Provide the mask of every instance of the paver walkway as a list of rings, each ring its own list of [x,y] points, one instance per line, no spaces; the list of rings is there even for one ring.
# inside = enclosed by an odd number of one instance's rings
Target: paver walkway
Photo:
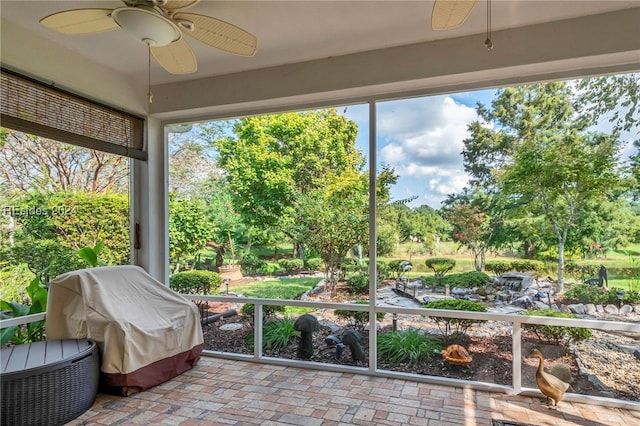
[[[197,367],[182,375],[152,389],[127,397],[99,394],[92,408],[68,425],[179,425],[183,426],[206,425],[404,425],[439,425],[491,426],[493,420],[506,420],[505,424],[564,426],[577,425],[586,426],[623,425],[628,426],[640,424],[640,412],[561,401],[559,411],[550,410],[536,398],[498,394],[473,390],[347,373],[330,372],[204,357]]]

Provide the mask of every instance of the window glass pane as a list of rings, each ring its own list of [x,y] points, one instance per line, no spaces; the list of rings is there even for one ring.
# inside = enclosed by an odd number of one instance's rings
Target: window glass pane
[[[128,264],[130,259],[129,216],[129,160],[125,157],[79,147],[2,128],[1,135],[2,147],[0,151],[0,205],[3,209],[0,213],[0,252],[2,300],[31,303],[32,295],[24,289],[36,277],[45,285],[59,274],[91,266]],[[88,258],[79,254],[81,249],[89,250],[98,256]]]

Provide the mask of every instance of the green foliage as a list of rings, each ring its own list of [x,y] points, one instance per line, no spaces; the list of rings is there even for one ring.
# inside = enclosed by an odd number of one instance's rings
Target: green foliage
[[[379,260],[376,263],[376,269],[378,281],[382,281],[388,279],[390,276],[390,271],[388,267],[386,262]]]
[[[306,259],[306,268],[311,271],[320,271],[323,265],[322,259],[318,258],[308,258],[310,259]]]
[[[305,262],[301,259],[295,258],[285,258],[278,260],[278,265],[288,273],[294,272],[299,270],[303,268]]]
[[[347,286],[349,290],[352,294],[368,294],[369,288],[369,275],[365,274],[355,274],[350,276],[347,280]]]
[[[425,260],[425,265],[429,268],[438,276],[444,276],[448,272],[454,268],[456,264],[456,260],[451,258],[432,257]]]
[[[584,284],[577,284],[568,288],[564,295],[569,299],[575,300],[582,304],[586,304],[590,303],[595,304],[617,304],[618,302],[617,292],[620,288],[613,288],[607,289],[603,287],[595,286]],[[626,291],[623,299],[623,303],[640,303],[640,293],[633,291]]]
[[[538,260],[520,259],[514,259],[510,260],[497,260],[487,261],[485,265],[485,269],[490,272],[492,272],[496,275],[500,275],[505,273],[514,271],[517,272],[536,272],[542,270],[544,267],[544,263]]]
[[[437,339],[428,337],[418,330],[414,329],[410,329],[402,331],[395,331],[377,334],[377,350],[380,361],[384,362],[388,362],[394,365],[403,364],[407,364],[410,366],[415,366],[426,363],[429,361],[434,352],[439,351],[441,347]]]
[[[222,280],[219,274],[215,272],[203,270],[194,270],[190,271],[177,273],[170,276],[170,288],[179,293],[184,294],[209,295],[217,292],[220,288]]]
[[[274,318],[279,314],[285,314],[285,306],[277,305],[263,305],[262,307],[263,317],[264,322],[269,319]],[[241,309],[241,315],[245,317],[252,323],[254,319],[255,307],[253,304],[244,304]]]
[[[337,317],[345,321],[349,321],[353,323],[355,328],[360,331],[364,330],[369,321],[369,311],[362,311],[344,310],[338,309],[333,312]],[[381,322],[385,315],[384,312],[376,312],[376,319]],[[354,304],[364,305],[368,305],[370,303],[365,300],[356,300]]]
[[[300,335],[300,333],[294,329],[294,323],[295,321],[289,318],[284,318],[282,319],[277,319],[267,322],[263,327],[263,348],[266,350],[279,350],[289,345],[293,338]]]
[[[129,257],[129,222],[128,199],[126,195],[118,194],[101,194],[78,192],[66,192],[62,193],[31,193],[15,201],[14,215],[18,229],[13,233],[14,245],[6,248],[1,256],[12,264],[17,265],[25,262],[31,271],[45,283],[56,276],[69,271],[80,269],[86,266],[78,257],[77,251],[85,247],[95,247],[99,241],[109,241],[100,252],[100,258],[107,264],[127,264]]]
[[[493,273],[496,275],[500,275],[508,272],[512,270],[512,266],[511,261],[507,260],[492,260],[486,262],[485,266],[485,270]]]
[[[256,274],[264,270],[267,265],[267,262],[254,256],[245,256],[240,262],[243,273],[250,275]]]
[[[391,277],[396,279],[400,277],[403,272],[403,271],[400,265],[403,262],[409,262],[411,265],[411,262],[407,260],[403,260],[397,259],[396,260],[392,260],[388,262],[388,268],[390,272]]]
[[[86,246],[79,250],[77,252],[78,257],[86,262],[93,267],[104,266],[103,262],[99,261],[99,255],[104,247],[104,242],[100,241],[93,247]]]
[[[574,262],[567,262],[565,265],[565,271],[570,275],[581,280],[583,280],[588,277],[593,276],[598,274],[598,266],[594,264],[581,264]]]
[[[431,317],[437,325],[443,336],[443,342],[445,345],[460,338],[473,324],[481,322],[483,320],[461,319],[457,318],[435,317]],[[443,299],[432,301],[422,306],[428,309],[435,309],[454,310],[476,312],[487,312],[486,306],[482,303],[459,299]]]
[[[471,271],[470,272],[460,273],[448,275],[443,278],[440,285],[448,285],[452,288],[456,287],[467,288],[479,287],[491,282],[490,278],[485,272]],[[428,277],[424,279],[427,285],[432,285],[438,284],[436,277]]]
[[[564,346],[570,343],[579,343],[591,337],[592,335],[591,330],[587,328],[545,325],[529,324],[524,324],[525,329],[533,332],[540,339],[558,345],[560,344]],[[562,318],[577,318],[577,316],[572,314],[557,312],[551,309],[541,309],[537,310],[532,309],[522,312],[522,315],[531,316],[536,316]]]
[[[0,294],[3,300],[10,302],[13,301],[24,303],[28,300],[24,283],[32,282],[34,276],[28,269],[26,264],[22,263],[21,264],[13,265],[6,261],[0,261]]]
[[[195,256],[213,237],[213,229],[206,219],[206,212],[204,203],[201,201],[179,200],[170,198],[169,203],[169,241],[170,261],[173,266],[173,270],[178,272],[182,264],[187,258]]]
[[[0,318],[5,319],[46,312],[46,307],[48,295],[47,287],[36,276],[26,288],[26,292],[30,300],[30,306],[13,301],[0,300]],[[16,344],[28,343],[45,339],[45,321],[39,321],[30,323],[25,326],[14,326],[5,328],[0,330],[0,346],[3,346],[10,341]]]

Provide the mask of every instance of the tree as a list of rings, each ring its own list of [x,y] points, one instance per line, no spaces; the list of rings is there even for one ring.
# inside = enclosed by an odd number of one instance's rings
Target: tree
[[[582,110],[587,119],[596,123],[600,117],[604,117],[614,124],[615,130],[638,131],[637,124],[640,120],[639,97],[640,73],[633,73],[610,76],[600,76],[579,80],[577,86],[580,93],[576,103],[576,110]]]
[[[299,225],[305,218],[301,216],[300,206],[307,196],[324,189],[329,182],[338,182],[343,176],[354,172],[363,173],[364,157],[355,147],[357,128],[356,124],[340,115],[333,109],[307,112],[278,114],[244,118],[236,122],[233,128],[236,137],[222,137],[213,141],[219,152],[218,164],[225,172],[233,198],[234,209],[242,216],[245,225],[272,229],[285,233],[294,243],[298,256],[303,255],[305,228]],[[313,195],[315,199],[323,198]]]
[[[33,190],[40,192],[80,191],[104,194],[111,192],[122,193],[128,192],[129,174],[128,162],[125,157],[62,143],[7,129],[0,129],[0,173],[5,179],[6,187],[0,189],[13,192],[25,192]]]
[[[579,212],[588,208],[592,202],[606,202],[606,195],[616,188],[619,182],[616,166],[619,144],[617,132],[607,135],[587,132],[594,122],[587,116],[578,114],[573,105],[574,94],[568,84],[559,82],[501,89],[495,96],[490,110],[479,104],[478,111],[485,123],[476,122],[468,126],[472,136],[464,141],[465,147],[463,153],[466,170],[470,172],[478,182],[493,190],[499,191],[510,201],[512,218],[532,213],[543,216],[555,236],[558,255],[558,292],[563,290],[564,254],[570,231],[574,230]]]
[[[452,227],[452,236],[454,240],[471,250],[474,256],[474,266],[476,271],[484,271],[486,259],[486,252],[492,241],[495,230],[502,222],[502,217],[491,215],[490,197],[476,191],[457,196],[450,195],[444,203],[443,212],[446,219]]]
[[[206,209],[203,201],[177,200],[170,196],[169,205],[169,246],[171,262],[174,264],[174,271],[178,273],[183,263],[190,256],[194,256],[205,247],[206,243],[212,239],[214,230],[212,224],[210,224],[206,215]]]

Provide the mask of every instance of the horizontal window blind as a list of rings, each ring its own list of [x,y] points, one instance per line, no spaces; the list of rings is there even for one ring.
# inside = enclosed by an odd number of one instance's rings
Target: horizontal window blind
[[[144,144],[144,119],[110,108],[23,76],[8,70],[2,69],[0,95],[1,126],[7,128],[66,143],[146,161],[147,156]]]

